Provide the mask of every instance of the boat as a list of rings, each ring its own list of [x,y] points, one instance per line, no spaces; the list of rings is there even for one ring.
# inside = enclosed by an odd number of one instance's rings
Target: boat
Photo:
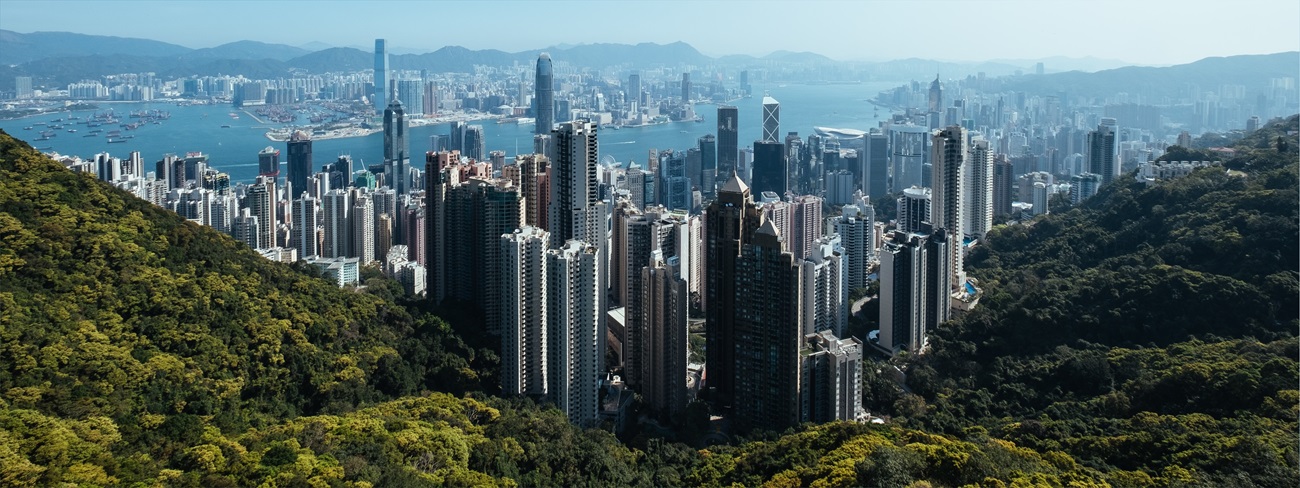
[[[70,133],[75,133],[78,131],[75,129],[68,129],[67,132]]]
[[[222,125],[221,128],[231,128],[231,126],[227,124],[228,125]]]
[[[43,135],[41,137],[34,139],[37,141],[43,141],[50,140],[50,137]]]
[[[26,130],[31,130],[34,128],[31,126],[27,126],[22,129]]]
[[[119,138],[117,139],[111,138],[107,140],[107,143],[123,143],[127,142],[126,139]]]

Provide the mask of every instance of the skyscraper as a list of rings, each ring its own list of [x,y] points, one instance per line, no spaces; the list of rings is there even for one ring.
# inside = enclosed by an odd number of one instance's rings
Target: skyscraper
[[[796,265],[799,269],[799,297],[798,302],[802,334],[830,331],[837,336],[844,335],[847,324],[849,309],[844,250],[840,244],[838,236],[829,236],[817,240],[816,245],[806,259],[796,259]]]
[[[890,127],[889,142],[892,171],[892,182],[891,191],[898,191],[915,186],[919,187],[924,186],[924,165],[926,158],[926,139],[929,131],[926,127],[909,124],[897,124]]]
[[[690,105],[692,86],[689,72],[683,72],[681,80],[681,95],[683,104]]]
[[[1096,194],[1100,186],[1101,176],[1090,173],[1083,173],[1071,177],[1071,185],[1069,193],[1071,204],[1076,205]]]
[[[779,430],[797,423],[799,418],[799,353],[803,333],[799,313],[799,269],[790,253],[783,251],[781,238],[773,222],[767,220],[753,235],[752,241],[743,245],[735,266],[735,325],[734,332],[735,378],[734,417],[738,430],[743,432],[756,428]]]
[[[945,246],[931,246],[929,236],[919,233],[910,233],[898,231],[888,237],[880,253],[880,290],[879,345],[892,354],[902,351],[913,353],[920,351],[924,344],[926,335],[935,318],[929,314],[936,308],[931,306],[937,296],[948,297],[946,286],[932,282],[931,277],[937,276],[937,271],[929,268],[942,261],[930,255],[935,251],[946,253]],[[942,292],[937,291],[936,287],[945,288]]]
[[[861,187],[868,196],[880,197],[889,193],[889,159],[888,136],[873,129],[866,137],[866,155],[861,158],[866,167],[863,173],[867,178]]]
[[[245,196],[245,208],[249,209],[252,216],[258,217],[259,227],[259,236],[257,248],[266,249],[277,246],[275,230],[277,226],[276,205],[275,197],[276,193],[275,183],[273,179],[259,176],[256,182],[247,188]]]
[[[427,257],[430,261],[428,291],[437,295],[434,299],[452,298],[484,310],[488,331],[497,332],[503,325],[500,313],[501,248],[499,242],[502,235],[511,233],[523,226],[524,201],[519,192],[508,180],[477,177],[460,180],[467,166],[454,164],[435,171],[439,174],[426,192],[426,208],[430,228],[426,235]]]
[[[424,114],[424,96],[425,92],[424,87],[425,83],[421,80],[417,79],[414,80],[405,79],[396,81],[397,90],[396,91],[397,98],[405,108],[408,111],[412,114]]]
[[[351,193],[343,189],[333,189],[326,193],[322,202],[324,229],[324,241],[321,252],[325,258],[342,258],[351,256]]]
[[[856,205],[846,205],[841,208],[841,215],[833,219],[834,230],[840,237],[844,253],[845,276],[846,286],[850,291],[866,287],[868,283],[868,272],[870,263],[875,256],[874,241],[874,209],[867,203],[862,206]]]
[[[383,110],[388,106],[388,85],[389,63],[388,55],[386,49],[386,41],[383,39],[376,39],[374,53],[374,88],[373,105],[376,111]]]
[[[321,254],[318,245],[318,227],[317,223],[318,199],[305,195],[300,198],[293,200],[293,222],[291,245],[298,250],[298,256],[303,259]]]
[[[354,197],[351,213],[352,235],[352,257],[356,257],[363,266],[376,260],[375,251],[375,240],[373,212],[373,200],[367,195],[363,194]]]
[[[738,109],[733,106],[719,105],[717,111],[718,128],[717,141],[718,145],[717,160],[717,166],[715,182],[721,184],[729,179],[733,172],[739,172],[738,119]]]
[[[279,151],[269,146],[258,153],[259,165],[259,176],[278,177],[280,172]]]
[[[619,239],[623,247],[613,251],[620,256],[617,261],[626,267],[619,272],[620,285],[626,286],[626,290],[617,294],[624,298],[626,332],[623,341],[623,361],[626,381],[634,387],[640,387],[648,375],[646,355],[650,348],[645,307],[649,306],[644,291],[644,281],[642,277],[642,269],[653,264],[651,258],[655,251],[667,251],[670,256],[674,242],[672,238],[673,227],[667,222],[661,220],[662,207],[649,207],[644,214],[636,215],[634,210],[629,209],[633,215],[619,221],[624,225]]]
[[[801,354],[800,392],[803,409],[801,421],[810,422],[852,421],[862,418],[865,413],[862,406],[861,389],[862,343],[856,338],[839,339],[828,330],[804,336],[804,349]]]
[[[963,207],[966,176],[969,167],[968,158],[969,141],[967,131],[959,126],[950,126],[935,133],[932,138],[932,187],[930,221],[934,228],[947,231],[954,241],[960,242],[962,231],[965,227],[966,216]],[[959,285],[964,282],[963,257],[959,245],[950,248],[947,267],[953,275],[952,284]]]
[[[500,237],[502,260],[502,339],[503,343],[501,361],[502,393],[506,395],[529,395],[540,396],[547,393],[547,308],[548,296],[546,254],[549,237],[545,231],[535,227],[528,226]]]
[[[789,170],[782,142],[774,140],[753,142],[754,156],[752,186],[755,193],[773,192],[779,197],[784,195],[789,188],[788,182]]]
[[[599,256],[597,247],[572,239],[559,248],[548,250],[546,254],[547,292],[547,394],[574,425],[591,426],[595,423],[598,404],[599,373],[603,371],[604,335]]]
[[[979,138],[971,142],[965,185],[963,193],[964,226],[961,232],[963,236],[981,240],[992,226],[993,213],[994,155],[987,140]]]
[[[937,113],[943,111],[942,90],[938,74],[935,79],[930,85],[928,95],[928,111],[932,113]]]
[[[597,226],[601,223],[595,207],[599,202],[597,126],[586,121],[562,123],[552,134],[552,143],[555,147],[555,158],[552,162],[550,177],[550,209],[548,219],[552,247],[558,247],[573,239],[591,243],[597,243],[604,240],[603,233],[597,233]]]
[[[718,189],[718,195],[705,212],[705,262],[706,286],[703,305],[706,313],[707,379],[705,385],[715,403],[724,407],[732,405],[734,397],[736,352],[735,347],[737,262],[743,245],[749,243],[754,233],[764,221],[761,210],[754,204],[750,190],[733,171]]]
[[[805,259],[814,253],[818,241],[822,236],[823,227],[822,210],[824,201],[821,197],[810,195],[793,196],[789,199],[790,213],[788,228],[785,232],[787,245],[787,249],[799,260]]]
[[[761,142],[779,142],[779,102],[770,96],[764,96],[762,101],[763,105],[762,114],[762,127],[763,129]]]
[[[288,186],[288,196],[292,199],[300,196],[302,192],[309,191],[308,181],[313,171],[312,150],[312,141],[306,132],[300,130],[294,132],[287,143],[288,149],[287,162],[288,168],[286,182]]]
[[[687,313],[689,297],[686,281],[682,280],[674,269],[682,264],[676,257],[671,257],[666,263],[661,250],[652,255],[649,265],[642,268],[641,273],[644,306],[642,310],[642,322],[645,328],[642,364],[643,371],[639,389],[646,402],[657,411],[667,413],[678,413],[685,409],[687,402],[686,374],[687,370],[688,317]]]
[[[698,145],[701,162],[701,181],[700,188],[703,194],[707,197],[711,197],[715,192],[715,182],[718,175],[717,171],[718,167],[718,149],[716,137],[711,134],[706,134],[698,139]]]
[[[465,128],[463,140],[463,146],[461,151],[464,156],[477,161],[484,161],[487,155],[485,147],[485,139],[483,126],[479,125],[470,125]]]
[[[928,188],[913,187],[903,190],[902,195],[897,201],[897,228],[904,232],[921,232],[924,223],[931,222],[932,202],[932,191]]]
[[[407,137],[409,128],[401,100],[391,100],[384,112],[384,164],[385,182],[400,195],[406,195],[409,191],[409,146]]]
[[[1116,142],[1117,128],[1115,118],[1103,118],[1095,131],[1087,132],[1087,150],[1088,172],[1100,175],[1102,179],[1102,185],[1110,183],[1119,173],[1119,166],[1117,162],[1117,149]]]
[[[547,134],[551,132],[555,121],[554,113],[553,84],[553,75],[552,62],[548,53],[541,53],[538,58],[536,66],[534,94],[535,118],[535,134]]]
[[[1012,203],[1014,199],[1013,184],[1015,180],[1014,173],[1014,167],[1010,160],[1003,154],[995,155],[993,186],[993,208],[995,216],[1010,215],[1012,211]]]
[[[628,109],[638,113],[641,106],[641,96],[642,92],[641,79],[639,72],[634,71],[629,76],[627,88],[625,90],[625,95],[628,101]]]

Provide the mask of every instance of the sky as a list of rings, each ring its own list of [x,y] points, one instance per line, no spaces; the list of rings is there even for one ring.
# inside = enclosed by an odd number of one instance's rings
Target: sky
[[[232,41],[250,40],[299,46],[315,41],[335,46],[370,47],[376,37],[387,38],[391,51],[406,48],[422,53],[449,45],[518,52],[564,44],[670,42],[685,41],[707,55],[746,54],[760,56],[779,50],[813,52],[837,59],[879,61],[914,57],[950,61],[1091,57],[1148,65],[1182,64],[1207,57],[1300,50],[1300,1],[1292,0],[1089,0],[911,0],[873,0],[777,2],[757,0],[697,1],[383,1],[299,0],[295,1],[207,0],[142,1],[134,0],[0,0],[0,29],[22,32],[57,31],[154,39],[193,48],[211,47]]]

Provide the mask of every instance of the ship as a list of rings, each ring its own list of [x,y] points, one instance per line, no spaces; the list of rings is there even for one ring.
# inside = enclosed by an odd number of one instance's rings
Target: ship
[[[221,125],[221,128],[231,128],[231,126],[227,124],[228,125]]]
[[[120,138],[115,139],[110,137],[107,141],[107,143],[123,143],[127,142],[126,139]]]

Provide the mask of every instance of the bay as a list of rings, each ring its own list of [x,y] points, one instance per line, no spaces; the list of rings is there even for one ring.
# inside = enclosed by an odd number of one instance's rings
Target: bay
[[[104,137],[85,137],[88,127],[68,122],[70,114],[86,119],[93,111],[52,114],[0,121],[0,129],[45,151],[90,158],[102,151],[121,158],[139,150],[148,168],[166,154],[204,153],[209,156],[210,167],[230,174],[232,182],[252,182],[257,174],[257,153],[268,146],[282,150],[282,162],[287,144],[268,140],[263,134],[269,129],[285,127],[281,124],[261,123],[229,105],[201,105],[179,106],[172,102],[100,103],[100,113],[111,108],[125,122],[136,120],[125,117],[131,111],[160,110],[170,112],[172,118],[122,133],[136,136],[126,142],[109,144]],[[857,84],[799,84],[755,86],[753,97],[731,101],[740,111],[740,145],[745,148],[761,136],[761,106],[764,93],[780,101],[780,134],[796,131],[804,138],[817,126],[868,130],[889,117],[888,111],[879,112],[867,100],[903,82],[873,82]],[[623,164],[633,161],[644,164],[649,150],[683,150],[696,146],[699,136],[716,133],[716,107],[711,104],[697,104],[694,111],[704,120],[619,129],[603,128],[599,133],[600,158],[610,157]],[[351,156],[358,166],[382,163],[382,132],[363,137],[319,140],[313,142],[313,163],[316,170],[345,154]],[[531,152],[533,126],[487,120],[473,123],[483,125],[487,151],[503,150],[510,161],[517,152]],[[449,125],[444,123],[410,128],[410,144],[414,165],[423,166],[422,154],[430,148],[430,135],[449,133]],[[64,128],[56,137],[36,142],[41,126],[26,131],[22,128],[61,117]],[[118,129],[104,125],[105,132]],[[72,127],[77,133],[65,132]]]

